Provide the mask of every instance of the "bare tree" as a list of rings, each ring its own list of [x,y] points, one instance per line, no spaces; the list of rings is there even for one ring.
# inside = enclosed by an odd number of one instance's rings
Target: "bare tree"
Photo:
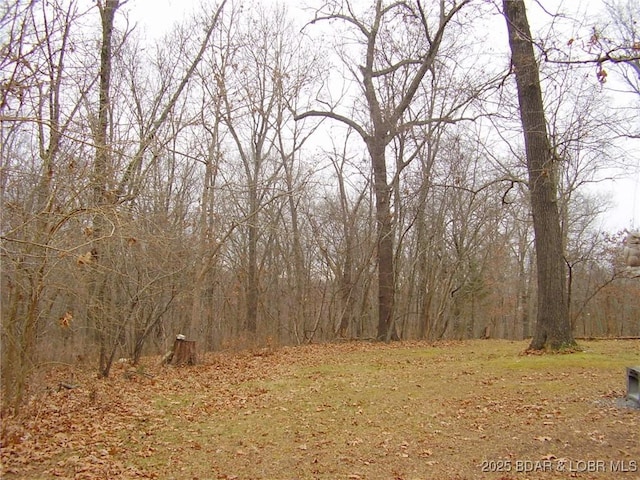
[[[575,345],[571,329],[566,298],[566,273],[564,265],[563,250],[557,189],[557,163],[559,159],[549,140],[537,64],[525,7],[523,0],[504,0],[503,4],[509,35],[509,42],[512,53],[512,66],[515,71],[521,118],[524,134],[534,228],[537,265],[538,303],[536,328],[530,347],[535,350],[546,348],[557,350]]]
[[[297,119],[312,117],[324,117],[346,124],[359,134],[365,144],[370,157],[374,180],[373,185],[376,200],[378,291],[378,339],[387,341],[398,336],[394,327],[394,310],[395,284],[393,212],[391,206],[391,185],[388,177],[389,171],[386,155],[387,146],[400,133],[418,125],[452,119],[416,119],[406,115],[425,77],[434,65],[447,28],[457,14],[469,1],[454,2],[448,11],[443,1],[439,5],[434,26],[421,2],[397,2],[386,5],[380,0],[376,0],[369,15],[357,16],[351,2],[330,2],[317,13],[313,23],[324,21],[342,22],[353,29],[362,48],[362,65],[346,65],[356,79],[363,94],[366,107],[366,121],[337,113],[332,110],[312,110],[298,114]],[[396,50],[394,43],[384,41],[392,37],[394,30],[406,28],[411,25],[414,35],[421,35],[426,41],[414,42],[407,52]]]
[[[594,26],[591,42],[594,47],[599,47],[601,57],[619,67],[620,74],[633,93],[640,96],[640,5],[632,0],[613,0],[605,2],[606,8],[606,17],[611,20],[600,27]]]
[[[315,79],[313,51],[296,40],[289,20],[283,8],[270,9],[265,7],[248,13],[239,9],[230,15],[226,30],[226,41],[210,68],[214,83],[206,86],[208,93],[220,99],[219,114],[228,138],[229,163],[234,166],[226,174],[227,181],[236,187],[232,194],[240,211],[240,229],[247,240],[236,257],[242,261],[245,301],[244,330],[251,335],[258,334],[262,291],[265,284],[261,267],[267,264],[272,254],[266,247],[279,243],[275,233],[285,205],[289,211],[292,231],[294,268],[292,274],[302,279],[304,268],[295,200],[299,186],[296,181],[295,165],[302,147],[309,135],[302,123],[295,125],[292,120],[292,109],[301,93]],[[301,298],[302,281],[295,286],[296,297]],[[268,309],[262,309],[263,314],[268,314]],[[302,55],[303,49],[307,51],[306,57]]]
[[[112,270],[119,271],[124,267],[119,261],[123,256],[108,255],[109,248],[119,248],[123,241],[117,227],[129,219],[130,213],[120,206],[133,202],[139,194],[145,171],[143,161],[147,152],[152,146],[191,79],[209,44],[225,3],[223,0],[210,18],[206,20],[204,36],[193,58],[186,60],[185,70],[175,74],[181,78],[173,89],[162,88],[159,99],[167,99],[161,109],[158,101],[153,107],[153,113],[148,117],[146,126],[140,130],[140,138],[137,146],[130,156],[124,155],[122,148],[116,149],[117,139],[113,137],[118,131],[111,89],[111,79],[115,55],[112,46],[116,11],[120,5],[119,0],[105,0],[98,4],[101,17],[102,32],[99,74],[100,79],[96,121],[94,129],[95,155],[92,179],[94,215],[92,229],[92,266],[95,274],[90,283],[88,315],[96,333],[99,347],[99,372],[101,376],[107,377],[118,348],[122,343],[127,320],[131,315],[130,310],[138,304],[135,295],[127,303],[123,298],[125,285],[118,285],[118,277],[109,274]],[[126,32],[119,37],[126,41]],[[141,108],[141,103],[136,103],[137,108]]]
[[[588,30],[572,32],[573,36],[564,39],[560,46],[554,46],[558,39],[553,39],[550,46],[543,43],[540,47],[547,62],[595,67],[596,76],[599,82],[606,83],[608,75],[607,68],[612,67],[617,71],[633,93],[640,94],[640,85],[638,81],[640,74],[640,51],[638,47],[640,40],[640,32],[638,28],[638,21],[640,17],[640,6],[633,0],[608,0],[604,2],[604,11],[599,12],[601,17],[590,18],[586,26]]]
[[[69,45],[74,42],[79,46],[85,41],[76,28],[82,16],[74,2],[63,5],[59,3],[16,2],[3,12],[2,27],[7,29],[9,40],[2,48],[2,82],[0,107],[2,127],[1,149],[2,173],[2,261],[3,267],[2,340],[3,370],[2,379],[7,401],[15,406],[20,403],[28,377],[38,365],[37,344],[52,311],[59,285],[51,281],[53,272],[63,263],[61,256],[72,255],[75,246],[69,238],[69,227],[84,211],[77,204],[77,193],[72,186],[77,179],[75,175],[82,172],[82,165],[74,160],[81,149],[71,145],[68,139],[74,135],[82,97],[93,84],[92,78],[72,80],[68,72],[74,56],[69,50]]]
[[[486,2],[407,0],[326,0],[300,35],[292,28],[286,10],[233,8],[216,7],[171,33],[154,48],[123,25],[125,0],[101,0],[83,10],[77,2],[18,0],[3,7],[0,25],[8,40],[0,49],[0,130],[2,377],[4,400],[16,404],[27,390],[29,375],[48,360],[65,361],[98,357],[99,374],[106,377],[119,351],[135,361],[152,348],[164,348],[176,332],[196,337],[204,349],[247,345],[247,331],[288,344],[348,337],[389,339],[495,336],[528,337],[537,294],[541,319],[532,345],[569,346],[563,319],[567,309],[576,333],[587,335],[638,335],[638,283],[620,277],[614,246],[620,239],[596,233],[592,220],[602,205],[583,188],[600,179],[610,156],[620,122],[601,109],[603,75],[617,64],[634,80],[635,42],[634,24],[624,40],[603,24],[573,58],[579,39],[570,44],[556,31],[549,38],[564,47],[553,51],[543,41],[537,44],[544,59],[537,78],[522,1],[506,0],[516,77],[520,85],[521,119],[511,90],[500,84],[488,104],[487,76],[497,64],[483,66],[467,35],[456,35]],[[317,30],[310,25],[330,25],[338,68],[324,69],[309,37]],[[584,61],[600,75],[578,80],[572,60]],[[330,127],[331,148],[322,136],[316,148],[307,140],[316,128]],[[530,198],[534,215],[538,269],[534,263]],[[516,140],[525,129],[527,161]],[[546,94],[541,107],[538,77]]]
[[[327,153],[334,169],[337,186],[337,198],[332,202],[332,206],[327,205],[327,210],[338,210],[334,214],[339,232],[330,232],[336,236],[340,246],[329,256],[336,281],[337,311],[334,331],[339,338],[346,338],[362,335],[362,329],[355,322],[358,316],[357,305],[361,297],[359,293],[369,270],[368,266],[373,255],[373,246],[368,244],[361,245],[358,236],[366,237],[366,230],[358,232],[360,225],[359,218],[367,201],[367,194],[370,190],[369,175],[359,172],[348,152],[349,137],[353,131],[348,130],[341,148],[334,143],[333,150]],[[356,178],[363,180],[361,184],[357,184]]]

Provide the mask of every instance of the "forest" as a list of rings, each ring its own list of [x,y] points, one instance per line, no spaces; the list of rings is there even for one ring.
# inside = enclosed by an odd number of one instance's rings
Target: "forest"
[[[308,0],[302,6],[279,2],[226,0],[204,4],[157,38],[149,38],[130,12],[135,0],[18,0],[2,3],[0,74],[1,289],[3,401],[19,404],[31,374],[47,362],[90,363],[105,378],[116,361],[166,353],[179,333],[197,341],[199,352],[259,345],[295,345],[350,340],[525,339],[535,335],[539,290],[532,194],[516,76],[523,71],[512,62],[503,2],[491,0]],[[603,181],[637,174],[640,100],[640,4],[635,0],[603,0],[582,11],[544,10],[537,2],[525,2],[533,30],[528,42],[536,56],[546,121],[549,160],[540,173],[551,186],[558,218],[562,285],[556,288],[574,337],[640,337],[640,281],[623,266],[624,237],[638,225],[622,225],[614,232],[601,227],[612,205],[597,187]]]

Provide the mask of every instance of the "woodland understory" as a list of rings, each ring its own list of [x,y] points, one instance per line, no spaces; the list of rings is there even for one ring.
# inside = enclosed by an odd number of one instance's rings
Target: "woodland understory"
[[[523,339],[533,336],[538,308],[537,267],[525,145],[504,17],[498,2],[469,0],[380,2],[308,1],[308,9],[267,2],[249,5],[230,0],[207,5],[154,40],[137,27],[128,1],[24,1],[3,3],[0,110],[2,384],[4,404],[19,405],[40,367],[54,363],[95,365],[98,375],[107,378],[119,358],[136,363],[145,355],[165,354],[178,334],[197,341],[199,353],[245,347],[298,345],[352,339],[402,340]],[[574,337],[640,337],[640,281],[623,266],[624,224],[610,233],[600,228],[610,206],[596,187],[607,178],[628,176],[638,164],[639,61],[638,2],[622,2],[603,2],[597,16],[570,16],[538,11],[532,39],[539,67],[549,141],[549,166],[539,173],[555,181],[563,260],[563,297]]]

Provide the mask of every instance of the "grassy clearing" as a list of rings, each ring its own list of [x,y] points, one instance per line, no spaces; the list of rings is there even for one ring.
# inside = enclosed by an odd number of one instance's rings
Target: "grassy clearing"
[[[146,368],[157,377],[114,378],[110,383],[86,379],[88,389],[65,392],[48,400],[59,412],[72,405],[78,426],[88,417],[102,435],[82,436],[83,430],[66,428],[71,448],[61,449],[51,445],[56,433],[36,435],[36,424],[25,418],[22,427],[31,439],[12,443],[2,452],[6,478],[112,478],[114,472],[121,478],[202,479],[501,479],[567,478],[561,467],[573,468],[573,477],[640,479],[640,411],[619,408],[616,403],[625,393],[625,366],[640,364],[640,341],[583,341],[581,352],[559,355],[521,355],[527,345],[523,342],[473,341],[431,345],[412,343],[386,345],[361,343],[285,348],[260,354],[218,354],[207,357],[203,365],[186,369]],[[31,451],[50,452],[29,462],[27,468],[18,461]],[[99,390],[99,400],[88,402],[87,390]],[[40,409],[40,418],[54,413]]]

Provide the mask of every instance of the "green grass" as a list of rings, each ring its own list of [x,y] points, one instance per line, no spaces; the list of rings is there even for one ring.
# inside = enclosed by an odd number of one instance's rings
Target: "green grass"
[[[522,355],[526,345],[521,342],[476,342],[450,345],[381,347],[349,352],[338,357],[321,355],[316,365],[265,365],[265,377],[236,384],[234,394],[241,400],[227,404],[207,401],[200,395],[191,399],[181,396],[167,402],[167,398],[157,399],[158,405],[175,414],[175,421],[154,437],[163,445],[179,445],[180,455],[166,452],[145,465],[161,472],[161,478],[184,478],[171,472],[176,462],[193,478],[414,478],[423,478],[431,470],[443,475],[479,477],[478,465],[484,457],[496,458],[508,454],[509,437],[503,435],[508,431],[519,439],[519,423],[531,421],[533,430],[526,439],[522,454],[538,444],[536,437],[545,438],[545,417],[552,424],[558,416],[580,416],[608,391],[623,386],[624,366],[638,361],[637,343],[613,344],[597,342],[583,344],[584,351],[568,354],[546,355]],[[471,449],[467,458],[457,458],[463,444]],[[196,413],[184,424],[183,414],[190,409],[208,414]]]
[[[490,340],[429,344],[419,343],[318,345],[278,349],[267,354],[235,353],[204,356],[203,365],[181,369],[148,366],[155,378],[123,376],[75,390],[48,398],[34,420],[36,426],[16,449],[19,455],[2,457],[12,471],[5,478],[52,478],[105,478],[146,478],[169,479],[499,479],[503,480],[565,478],[555,472],[482,471],[483,462],[551,459],[640,461],[640,416],[637,411],[619,408],[616,403],[625,393],[625,367],[640,364],[640,341],[582,341],[582,351],[569,354],[523,355],[528,343]],[[56,444],[56,431],[60,431],[61,412],[67,425],[73,425],[74,461],[65,447]],[[613,472],[582,473],[580,479],[638,479],[640,472],[621,477]],[[90,388],[98,389],[98,402],[88,401]],[[37,454],[24,464],[30,451]],[[80,427],[90,435],[80,437]]]

